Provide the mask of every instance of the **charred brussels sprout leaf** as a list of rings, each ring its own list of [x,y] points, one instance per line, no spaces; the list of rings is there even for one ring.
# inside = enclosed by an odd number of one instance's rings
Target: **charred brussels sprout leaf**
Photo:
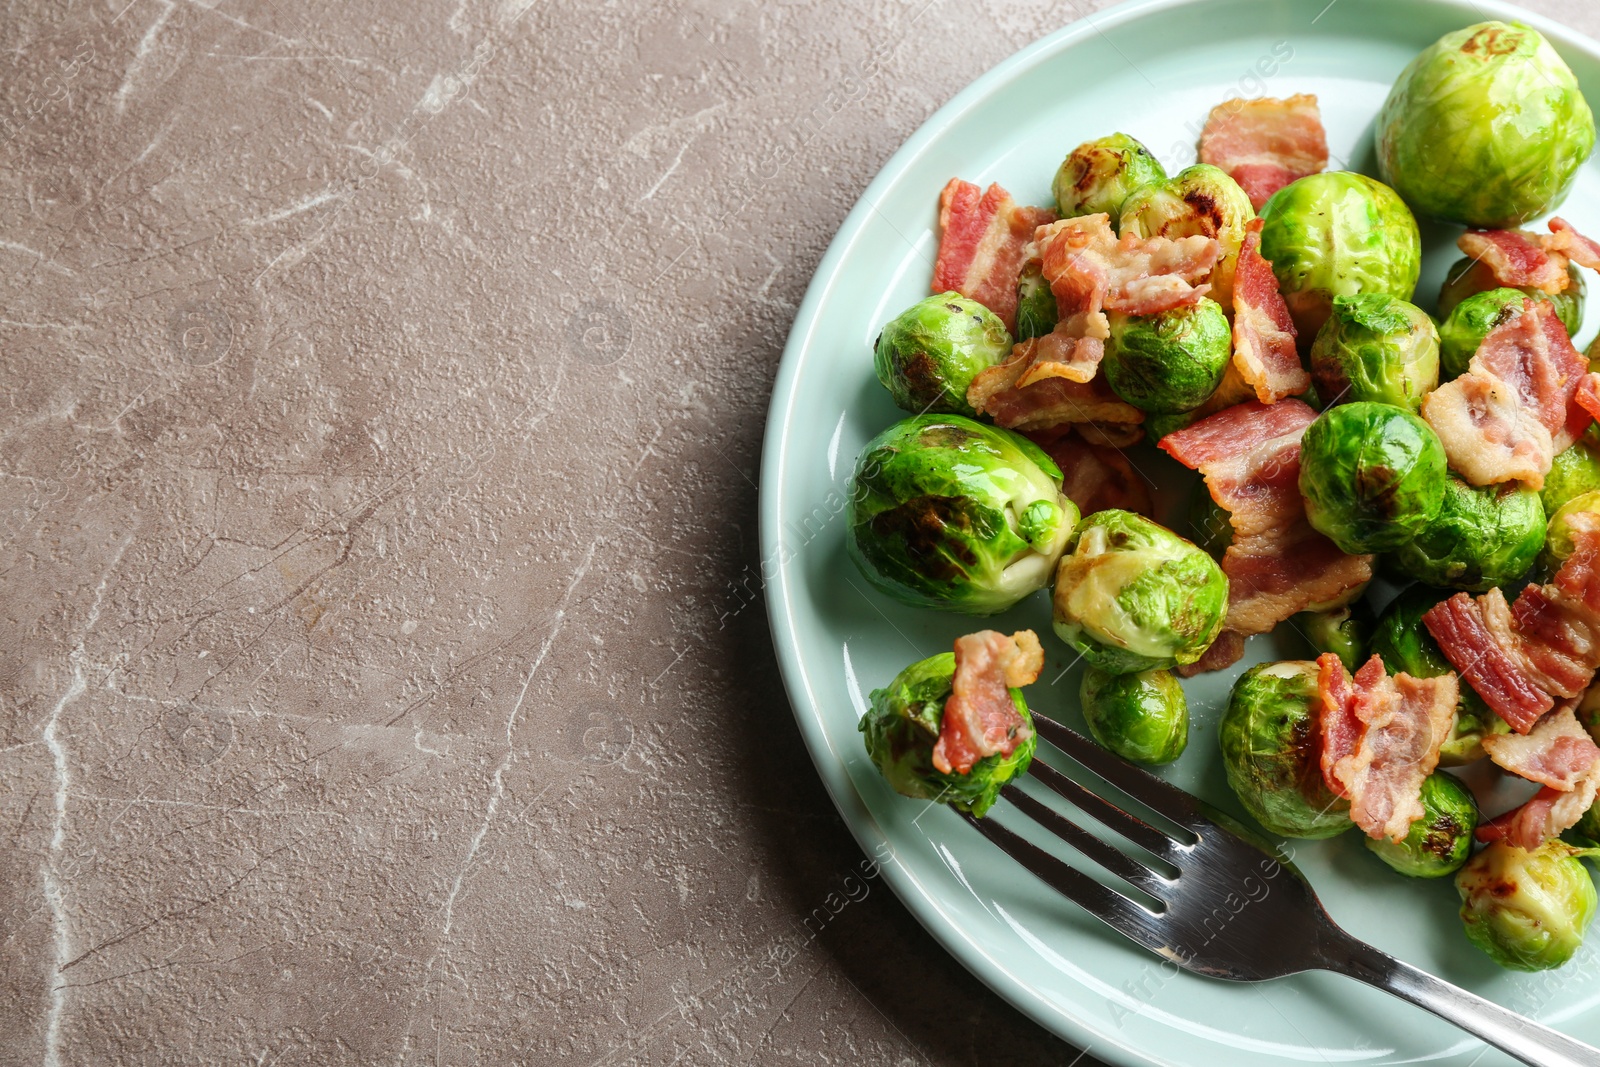
[[[1395,551],[1394,561],[1402,572],[1430,585],[1477,592],[1514,581],[1529,572],[1545,543],[1545,513],[1537,492],[1514,482],[1475,488],[1452,476],[1447,480],[1443,500],[1437,515],[1412,541]]]
[[[900,408],[916,413],[930,412],[975,415],[966,398],[967,389],[978,373],[1007,359],[1011,351],[1011,339],[1002,320],[987,308],[952,291],[922,299],[886,325],[875,343],[874,360],[876,375]]]
[[[1062,218],[1101,213],[1109,214],[1114,223],[1127,196],[1142,185],[1165,180],[1167,174],[1158,159],[1140,142],[1125,134],[1118,133],[1080,144],[1067,156],[1055,176],[1052,189]]]
[[[1564,965],[1581,945],[1596,908],[1596,890],[1580,856],[1586,853],[1556,839],[1531,852],[1503,842],[1492,842],[1456,874],[1456,887],[1461,898],[1460,914],[1467,937],[1504,968],[1526,971],[1546,970]]]
[[[1433,321],[1425,312],[1406,301],[1383,293],[1334,297],[1330,316],[1317,334],[1310,351],[1310,369],[1321,396],[1327,397],[1329,404],[1364,401],[1385,403],[1417,411],[1424,395],[1437,387],[1439,379],[1439,336]]]
[[[1439,329],[1440,343],[1440,371],[1442,380],[1451,380],[1467,372],[1471,359],[1486,336],[1495,329],[1521,316],[1529,296],[1521,290],[1501,287],[1476,294],[1463,300],[1453,308]]]
[[[908,604],[976,614],[1001,612],[1047,583],[1079,517],[1077,508],[1060,491],[1061,471],[1035,444],[1013,433],[954,415],[919,415],[900,421],[869,442],[860,455],[851,480],[846,550],[874,587]]]
[[[1368,838],[1365,845],[1394,870],[1406,876],[1420,878],[1439,878],[1453,873],[1466,863],[1472,851],[1473,836],[1478,823],[1478,810],[1472,794],[1461,782],[1447,773],[1436,772],[1423,781],[1421,793],[1424,815],[1412,825],[1406,837],[1401,842]]]
[[[1025,268],[1019,279],[1018,288],[1018,306],[1016,322],[1016,339],[1018,343],[1048,334],[1054,329],[1058,321],[1058,309],[1052,290],[1043,277],[1039,263],[1033,262]]]
[[[1220,245],[1220,257],[1210,276],[1211,297],[1227,309],[1233,307],[1233,284],[1239,254],[1248,224],[1256,216],[1248,195],[1225,171],[1207,164],[1199,164],[1185,169],[1169,180],[1154,182],[1133,191],[1122,204],[1119,232],[1147,238],[1162,237],[1173,239],[1194,236],[1214,237]]]
[[[1478,260],[1463,256],[1449,270],[1439,295],[1437,313],[1441,321],[1447,320],[1461,302],[1480,293],[1502,288],[1490,267]],[[1569,264],[1568,273],[1571,280],[1569,288],[1560,294],[1549,294],[1533,286],[1515,288],[1527,297],[1546,300],[1555,305],[1558,314],[1571,336],[1577,336],[1582,323],[1586,284],[1583,274],[1576,266]]]
[[[1232,356],[1231,326],[1220,304],[1203,297],[1198,303],[1150,316],[1134,316],[1113,312],[1109,317],[1111,334],[1101,369],[1115,393],[1130,405],[1151,413],[1172,414],[1195,409],[1214,393]]]
[[[1447,466],[1443,446],[1432,429],[1416,415],[1391,405],[1362,402],[1328,408],[1309,426],[1303,439],[1299,484],[1311,525],[1348,553],[1358,554],[1396,549],[1421,533],[1439,512],[1445,491]]]
[[[1091,667],[1085,672],[1080,689],[1081,705],[1090,733],[1103,746],[1126,759],[1145,764],[1162,764],[1178,758],[1186,747],[1188,735],[1188,709],[1184,691],[1169,670],[1154,670],[1116,675]]]
[[[1560,204],[1595,143],[1594,119],[1571,70],[1541,34],[1526,25],[1492,21],[1449,33],[1416,57],[1399,76],[1377,117],[1376,138],[1380,175],[1421,213],[1438,219],[1481,228],[1507,228],[1535,218]]]
[[[1227,780],[1243,806],[1266,830],[1284,837],[1321,838],[1333,837],[1351,827],[1348,802],[1326,789],[1321,770],[1320,705],[1317,665],[1310,661],[1288,661],[1252,667],[1237,680],[1218,728]]]
[[[1320,611],[1304,612],[1297,616],[1297,625],[1318,653],[1335,653],[1348,670],[1354,673],[1369,657],[1369,647],[1375,621],[1372,611],[1364,599],[1357,599],[1351,604]]]
[[[950,696],[955,664],[954,653],[943,653],[907,666],[887,687],[871,692],[871,708],[858,724],[868,753],[894,790],[908,797],[941,801],[980,817],[992,806],[1002,786],[1027,769],[1036,747],[1036,738],[1029,736],[1007,757],[997,753],[978,760],[967,774],[943,774],[934,767],[931,757],[941,729],[945,703]],[[1031,728],[1032,718],[1021,690],[1009,690],[1018,713]]]

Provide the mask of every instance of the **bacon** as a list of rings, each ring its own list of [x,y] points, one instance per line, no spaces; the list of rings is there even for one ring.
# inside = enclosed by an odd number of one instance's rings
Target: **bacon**
[[[1224,629],[1195,663],[1179,665],[1173,670],[1182,677],[1192,677],[1202,673],[1225,669],[1242,659],[1246,637],[1232,630]]]
[[[1009,637],[991,629],[957,638],[954,644],[955,663],[951,696],[946,700],[939,737],[932,752],[932,764],[942,773],[968,774],[975,762],[997,753],[1007,757],[1033,733],[1018,711],[1008,690],[1035,682],[1043,666],[1043,650],[1033,631],[1018,631]]]
[[[1591,372],[1584,375],[1574,393],[1573,403],[1589,417],[1595,419],[1600,419],[1600,373]],[[1571,433],[1570,423],[1567,431]]]
[[[1105,309],[1139,315],[1151,315],[1196,303],[1209,289],[1201,282],[1211,271],[1220,256],[1220,245],[1213,237],[1140,238],[1128,233],[1118,240],[1112,231],[1108,215],[1102,213],[1063,220],[1042,226],[1034,233],[1043,275],[1050,285],[1063,321],[1079,316],[1092,320],[1103,319]],[[1106,336],[1097,328],[1080,328],[1084,336]]]
[[[1590,239],[1581,234],[1564,219],[1557,217],[1550,219],[1548,225],[1552,232],[1551,237],[1544,240],[1547,248],[1566,257],[1582,266],[1592,270],[1600,270],[1600,243]]]
[[[1530,851],[1575,825],[1591,807],[1600,791],[1600,772],[1592,772],[1580,780],[1569,792],[1546,786],[1524,804],[1479,826],[1475,833],[1480,842],[1501,841]]]
[[[941,192],[939,221],[941,233],[932,286],[934,293],[955,291],[986,306],[1004,321],[1008,330],[1014,329],[1017,304],[1017,282],[1036,228],[1055,219],[1053,210],[1016,205],[1008,192],[995,183],[982,191],[974,184],[954,177]]]
[[[1469,231],[1458,237],[1457,246],[1467,255],[1488,267],[1497,283],[1502,286],[1514,288],[1533,287],[1552,294],[1563,292],[1570,283],[1565,255],[1551,253],[1540,236],[1522,231],[1491,230],[1487,231]]]
[[[1199,161],[1222,168],[1242,187],[1258,211],[1278,189],[1304,176],[1320,172],[1328,166],[1328,147],[1315,95],[1300,94],[1284,99],[1232,99],[1212,109],[1200,138]]]
[[[1271,265],[1260,253],[1260,240],[1264,222],[1257,217],[1249,222],[1239,256],[1234,281],[1233,363],[1243,380],[1253,388],[1258,401],[1268,404],[1305,391],[1311,384],[1309,375],[1302,367],[1296,347],[1296,330]]]
[[[1080,317],[1030,342],[1033,346],[1031,362],[1015,384],[1021,389],[1048,378],[1057,377],[1084,384],[1094,378],[1104,354],[1104,336],[1076,336],[1073,331],[1106,325],[1109,337],[1109,326],[1103,315],[1097,322]]]
[[[988,414],[1002,427],[1019,430],[1040,430],[1070,424],[1095,423],[1137,426],[1144,421],[1144,413],[1118,398],[1103,377],[1097,375],[1087,382],[1076,381],[1064,375],[1051,376],[1025,387],[1017,383],[1033,365],[1040,338],[1023,342],[1013,348],[1012,356],[1004,363],[984,370],[975,377],[967,392],[968,403],[980,414]]]
[[[1484,737],[1484,749],[1495,764],[1512,773],[1560,791],[1571,791],[1600,759],[1600,750],[1575,715],[1575,702],[1569,701],[1540,719],[1529,734],[1495,734]]]
[[[1072,428],[1027,434],[1057,463],[1064,476],[1062,491],[1085,515],[1110,508],[1132,511],[1150,517],[1154,515],[1149,485],[1119,448],[1089,442]]]
[[[1351,801],[1351,818],[1371,837],[1402,841],[1413,823],[1426,813],[1420,797],[1423,782],[1437,765],[1442,744],[1450,736],[1459,692],[1455,674],[1418,680],[1402,672],[1390,677],[1379,655],[1373,655],[1351,680],[1337,654],[1327,653],[1318,658],[1323,740],[1322,769],[1328,788]]]

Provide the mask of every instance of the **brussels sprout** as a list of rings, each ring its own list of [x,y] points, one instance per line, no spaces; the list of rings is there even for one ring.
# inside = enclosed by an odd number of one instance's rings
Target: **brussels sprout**
[[[1474,833],[1478,823],[1478,810],[1472,793],[1458,780],[1447,773],[1436,772],[1424,780],[1421,791],[1424,816],[1413,824],[1402,842],[1394,842],[1386,838],[1367,838],[1366,846],[1394,870],[1406,876],[1420,878],[1439,878],[1453,873],[1465,864],[1471,854]]]
[[[1540,571],[1547,577],[1553,575],[1574,550],[1572,523],[1577,515],[1584,515],[1589,519],[1588,526],[1592,527],[1600,522],[1600,489],[1579,494],[1563,505],[1550,517],[1542,550],[1539,556]]]
[[[1002,320],[983,305],[951,291],[920,300],[886,325],[875,342],[874,361],[877,377],[900,408],[916,413],[932,412],[976,415],[966,399],[967,390],[978,373],[1009,358],[1012,342]]]
[[[1489,265],[1469,257],[1462,257],[1450,269],[1440,291],[1437,313],[1440,320],[1446,319],[1461,302],[1469,297],[1502,287]],[[1565,292],[1552,295],[1532,286],[1515,289],[1526,296],[1549,301],[1555,305],[1558,314],[1571,336],[1576,336],[1581,327],[1586,286],[1585,278],[1575,265],[1568,264],[1570,286]]]
[[[1128,760],[1150,765],[1174,761],[1185,749],[1188,737],[1188,709],[1184,691],[1169,670],[1153,670],[1124,674],[1111,674],[1091,666],[1084,674],[1080,688],[1081,707],[1090,732],[1101,745]]]
[[[1151,413],[1147,415],[1144,424],[1147,439],[1153,442],[1157,442],[1166,435],[1181,429],[1198,420],[1198,412],[1204,409],[1196,409],[1192,411],[1169,414],[1161,414]]]
[[[1395,598],[1379,616],[1371,642],[1371,651],[1381,656],[1390,674],[1404,673],[1420,679],[1451,673],[1454,669],[1422,622],[1422,616],[1448,594],[1421,585],[1413,585]],[[1509,725],[1489,708],[1471,686],[1463,682],[1460,686],[1451,736],[1442,745],[1440,763],[1445,766],[1457,766],[1475,761],[1484,755],[1482,737],[1509,732]]]
[[[1430,585],[1477,592],[1514,581],[1529,571],[1545,542],[1545,513],[1537,492],[1513,481],[1476,488],[1451,475],[1447,480],[1443,501],[1435,518],[1410,542],[1396,550],[1393,558],[1402,572]]]
[[[1317,665],[1310,661],[1289,661],[1253,666],[1237,680],[1218,728],[1227,780],[1243,806],[1266,830],[1284,837],[1328,838],[1350,828],[1349,802],[1329,791],[1321,772],[1320,700]]]
[[[1166,172],[1157,158],[1139,141],[1125,134],[1118,133],[1081,144],[1066,157],[1054,178],[1053,191],[1062,218],[1101,213],[1107,213],[1115,223],[1126,196],[1142,185],[1165,180]]]
[[[1577,496],[1600,488],[1600,449],[1589,443],[1587,435],[1555,456],[1551,471],[1546,477],[1540,497],[1547,514],[1552,516],[1565,504]]]
[[[1467,372],[1470,361],[1485,337],[1496,328],[1521,316],[1529,295],[1520,290],[1502,287],[1472,295],[1455,306],[1439,328],[1440,344],[1440,380],[1451,380]]]
[[[1187,531],[1195,543],[1220,561],[1232,542],[1234,533],[1229,512],[1216,503],[1202,480],[1193,482],[1190,501],[1186,515]]]
[[[1335,653],[1348,670],[1354,673],[1370,656],[1369,647],[1375,620],[1372,610],[1365,600],[1357,599],[1351,603],[1325,610],[1302,612],[1296,618],[1296,625],[1318,653]]]
[[[1434,322],[1424,311],[1405,301],[1384,293],[1334,297],[1330,316],[1318,332],[1310,350],[1310,370],[1322,396],[1331,404],[1366,401],[1390,404],[1419,411],[1422,397],[1439,385],[1439,340]]]
[[[1166,414],[1190,410],[1199,406],[1215,391],[1232,356],[1231,325],[1221,305],[1204,297],[1197,303],[1150,316],[1135,316],[1114,312],[1109,314],[1110,334],[1101,368],[1114,392],[1124,401],[1144,411]]]
[[[1408,208],[1392,189],[1362,175],[1346,172],[1325,172],[1302,178],[1278,191],[1262,208],[1261,253],[1270,261],[1301,337],[1309,343],[1328,317],[1334,297],[1376,293],[1411,301],[1421,266],[1420,232]]]
[[[1440,511],[1445,490],[1447,465],[1443,447],[1434,431],[1419,417],[1393,405],[1359,402],[1328,408],[1307,428],[1302,444],[1299,484],[1311,525],[1347,553],[1360,554],[1397,548],[1421,533]]]
[[[1455,883],[1462,901],[1460,912],[1467,937],[1504,968],[1527,971],[1551,969],[1566,963],[1581,945],[1596,908],[1596,891],[1588,872],[1579,858],[1587,852],[1555,839],[1530,852],[1498,840],[1490,844],[1457,873]]]
[[[1211,297],[1230,310],[1233,305],[1233,281],[1247,225],[1256,215],[1249,197],[1226,172],[1209,164],[1197,164],[1180,172],[1168,181],[1151,183],[1133,191],[1122,204],[1118,232],[1147,238],[1203,236],[1215,238],[1220,244],[1220,257],[1210,276]]]
[[[942,801],[980,817],[991,807],[1003,785],[1026,770],[1035,751],[1036,739],[1032,734],[1032,718],[1022,692],[1014,687],[1009,693],[1030,734],[1007,757],[998,753],[979,759],[967,774],[943,773],[934,768],[932,757],[942,724],[945,703],[951,694],[956,657],[948,651],[912,664],[900,672],[887,687],[871,692],[871,708],[858,724],[869,755],[895,791],[909,797]]]
[[[865,576],[877,589],[911,605],[989,615],[1004,610],[1046,584],[1080,517],[1077,507],[1061,492],[1061,471],[1039,447],[1021,436],[959,416],[932,414],[909,417],[883,431],[863,448],[851,480],[846,550]]]
[[[1036,260],[1026,266],[1019,278],[1018,289],[1018,307],[1016,319],[1016,339],[1018,343],[1048,334],[1053,331],[1059,319],[1057,304],[1052,290],[1043,277],[1041,265]]]
[[[1080,652],[1091,665],[1113,674],[1168,668],[1197,661],[1220,632],[1227,607],[1228,582],[1214,559],[1193,544],[1148,519],[1127,511],[1108,508],[1087,517],[1079,524],[1074,550],[1063,557],[1057,575],[1054,599],[1054,630],[1060,638]]]
[[[1595,143],[1594,120],[1573,75],[1554,48],[1538,32],[1523,24],[1490,21],[1449,33],[1420,54],[1401,73],[1379,113],[1375,127],[1380,175],[1422,214],[1479,228],[1508,228],[1539,216],[1560,204]]]

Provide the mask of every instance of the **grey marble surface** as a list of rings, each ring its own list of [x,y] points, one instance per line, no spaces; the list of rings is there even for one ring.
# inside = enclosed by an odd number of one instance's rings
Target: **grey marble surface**
[[[5,4],[0,19],[0,591],[0,1064],[975,1064],[1070,1064],[1078,1054],[1000,1002],[940,950],[880,883],[854,878],[862,858],[816,779],[778,683],[756,573],[756,473],[766,404],[783,338],[814,267],[852,202],[899,143],[953,93],[1010,52],[1100,4],[1039,2],[422,0],[112,0]],[[1536,9],[1600,34],[1600,9],[1576,0],[1537,0]],[[838,79],[869,59],[881,70],[869,94],[841,95]]]

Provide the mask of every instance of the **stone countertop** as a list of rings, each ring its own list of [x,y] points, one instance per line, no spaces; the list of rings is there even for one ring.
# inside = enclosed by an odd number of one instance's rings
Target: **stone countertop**
[[[756,578],[756,470],[767,397],[788,323],[828,240],[874,172],[931,111],[1011,51],[1100,4],[896,2],[361,0],[334,6],[294,0],[11,0],[0,20],[1,143],[0,476],[4,610],[0,630],[0,1064],[980,1064],[1001,1039],[1010,1064],[1069,1064],[1078,1054],[1011,1010],[948,957],[875,879],[816,778],[781,691]],[[1577,0],[1533,0],[1533,8],[1600,35],[1600,10]],[[840,88],[865,63],[882,71],[864,95]]]

